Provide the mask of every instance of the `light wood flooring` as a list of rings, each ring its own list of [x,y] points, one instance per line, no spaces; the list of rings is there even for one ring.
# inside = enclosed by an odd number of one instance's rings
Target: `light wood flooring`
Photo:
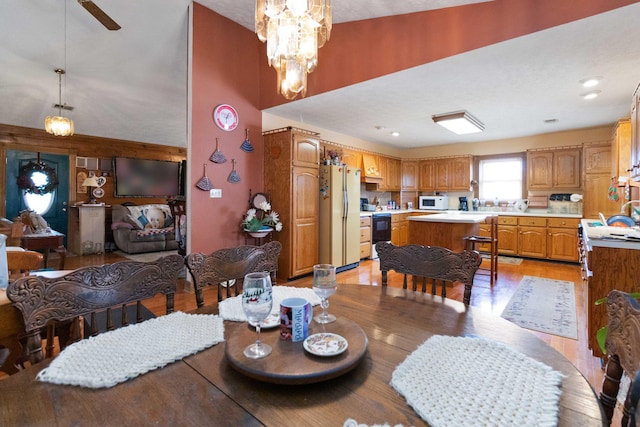
[[[488,275],[476,275],[472,292],[471,305],[499,316],[517,287],[523,276],[527,275],[574,282],[577,301],[578,340],[531,331],[545,343],[554,348],[572,362],[585,377],[598,394],[600,390],[603,376],[600,359],[592,356],[586,341],[586,314],[584,310],[584,285],[581,277],[580,266],[576,264],[542,261],[525,259],[520,265],[515,265],[500,263],[497,283],[490,287]],[[369,284],[378,287],[381,283],[381,276],[378,261],[367,260],[360,263],[359,267],[338,273],[337,278],[339,284]],[[122,259],[119,255],[112,253],[67,258],[66,268],[71,269],[86,265],[109,263]],[[194,295],[187,289],[181,290],[175,295],[175,309],[188,311],[196,308]],[[146,305],[152,311],[162,314],[164,309],[164,298],[160,296]],[[312,279],[310,275],[290,282],[277,282],[289,286],[310,287]],[[463,289],[462,285],[447,290],[447,297],[461,301]],[[389,272],[389,286],[402,287],[402,275]],[[205,305],[216,302],[214,287],[204,293]]]

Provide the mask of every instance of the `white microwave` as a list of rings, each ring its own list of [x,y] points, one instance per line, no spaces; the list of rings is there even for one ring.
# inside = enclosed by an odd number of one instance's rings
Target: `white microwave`
[[[449,206],[449,200],[448,196],[419,196],[419,204],[418,208],[424,210],[447,210]]]

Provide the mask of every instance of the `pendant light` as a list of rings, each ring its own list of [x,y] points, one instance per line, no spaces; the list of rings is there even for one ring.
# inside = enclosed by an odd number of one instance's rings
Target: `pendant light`
[[[45,120],[45,130],[50,134],[58,136],[70,136],[74,134],[74,122],[69,118],[62,116],[61,110],[63,109],[70,111],[74,108],[62,103],[62,75],[66,73],[64,69],[60,68],[56,68],[54,71],[58,74],[58,80],[59,96],[58,103],[54,104],[54,108],[58,108],[58,116],[47,116]],[[66,68],[66,7],[66,2],[65,0],[64,17],[64,63]]]
[[[58,136],[70,136],[74,134],[74,124],[72,120],[66,117],[62,117],[61,109],[71,110],[74,108],[62,103],[61,99],[62,75],[65,74],[65,70],[60,68],[53,70],[58,74],[59,84],[59,102],[53,106],[58,109],[59,113],[58,116],[47,116],[45,120],[45,128],[48,133]]]

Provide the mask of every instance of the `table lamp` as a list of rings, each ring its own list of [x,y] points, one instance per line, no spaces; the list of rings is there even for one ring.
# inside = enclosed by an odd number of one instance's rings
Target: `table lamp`
[[[95,187],[99,187],[99,185],[95,176],[92,176],[87,178],[83,181],[82,186],[88,187],[88,191],[89,201],[90,204],[96,204],[96,199],[94,195],[93,194],[93,188]]]

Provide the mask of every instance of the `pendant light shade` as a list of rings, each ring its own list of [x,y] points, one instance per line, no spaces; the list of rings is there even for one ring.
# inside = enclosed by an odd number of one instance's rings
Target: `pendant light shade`
[[[59,102],[53,106],[59,110],[59,116],[47,116],[45,120],[45,130],[50,134],[58,136],[70,136],[74,134],[74,124],[72,120],[61,115],[62,108],[70,110],[73,108],[61,103],[61,79],[63,74],[65,74],[65,70],[61,69],[55,69],[54,71],[58,74],[59,86]]]
[[[317,54],[318,49],[329,39],[332,26],[331,9],[331,0],[256,0],[256,13],[255,30],[259,40],[267,43],[267,56],[269,65],[275,69],[277,74],[277,88],[286,99],[293,99],[299,94],[305,97],[307,86],[307,74],[315,70],[318,63]]]

